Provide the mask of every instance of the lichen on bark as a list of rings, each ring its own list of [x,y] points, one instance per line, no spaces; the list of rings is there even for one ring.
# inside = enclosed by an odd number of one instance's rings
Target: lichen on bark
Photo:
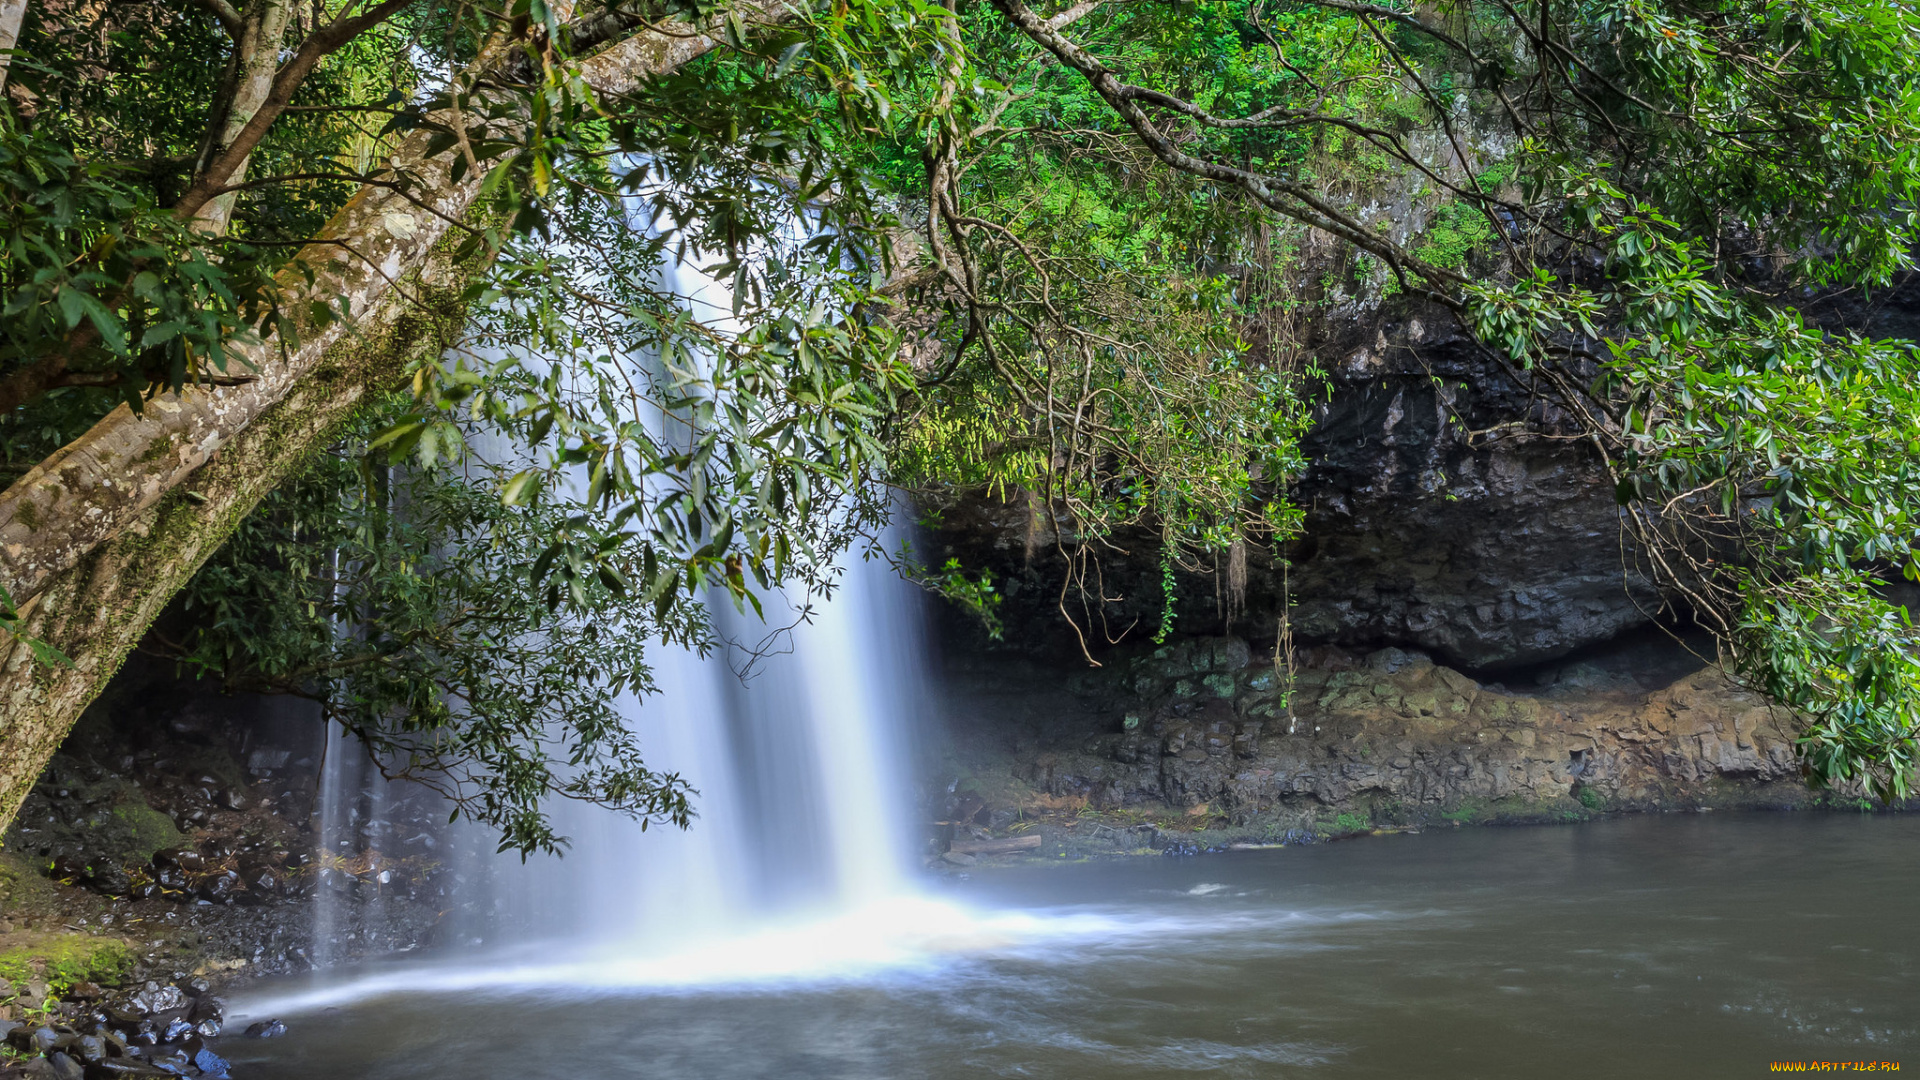
[[[13,640],[0,644],[0,831],[8,826],[44,766],[86,706],[98,695],[164,606],[226,540],[263,497],[325,446],[370,393],[400,385],[411,361],[446,349],[463,326],[466,286],[485,265],[480,255],[456,263],[457,236],[443,238],[426,265],[390,294],[382,310],[361,324],[361,333],[338,340],[307,379],[232,439],[186,483],[169,490],[131,526],[52,579],[29,610],[26,632],[57,647],[73,660],[72,667],[48,667]]]

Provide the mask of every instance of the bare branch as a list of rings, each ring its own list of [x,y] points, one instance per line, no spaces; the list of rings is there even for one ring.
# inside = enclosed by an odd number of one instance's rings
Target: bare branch
[[[1084,0],[1048,19],[1046,24],[1049,29],[1058,31],[1080,20],[1102,5],[1105,0]]]

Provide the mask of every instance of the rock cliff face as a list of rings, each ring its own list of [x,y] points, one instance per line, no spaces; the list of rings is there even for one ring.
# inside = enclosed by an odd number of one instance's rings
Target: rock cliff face
[[[1294,489],[1306,515],[1305,534],[1288,548],[1293,629],[1301,642],[1357,648],[1411,646],[1467,670],[1487,670],[1552,660],[1650,622],[1660,598],[1623,548],[1614,490],[1590,446],[1521,379],[1471,342],[1444,313],[1400,312],[1368,322],[1363,333],[1315,347],[1330,376],[1328,395],[1303,446],[1311,465]],[[932,538],[939,553],[994,570],[1008,598],[1006,618],[1023,647],[1069,634],[1057,609],[1064,572],[1053,534],[1023,506],[978,503],[949,508]],[[1229,625],[1217,575],[1183,575],[1179,631],[1272,635],[1284,586],[1272,553],[1253,553],[1245,609]],[[1153,539],[1133,536],[1106,553],[1089,595],[1106,595],[1106,610],[1082,621],[1117,631],[1157,625],[1162,593]],[[1088,607],[1075,589],[1066,603],[1078,615]]]
[[[1303,446],[1312,465],[1297,488],[1308,518],[1305,538],[1292,551],[1296,633],[1308,640],[1352,646],[1396,644],[1420,648],[1446,662],[1476,670],[1557,658],[1650,621],[1659,597],[1623,556],[1617,500],[1594,453],[1555,410],[1445,320],[1414,315],[1383,322],[1372,341],[1354,345],[1332,369],[1334,391]]]
[[[1441,662],[1481,674],[1553,660],[1649,625],[1661,600],[1623,540],[1613,488],[1595,453],[1571,422],[1519,373],[1478,347],[1445,311],[1355,302],[1327,312],[1306,348],[1328,375],[1326,396],[1302,445],[1310,464],[1292,490],[1306,514],[1304,534],[1285,551],[1292,564],[1284,587],[1271,553],[1252,552],[1245,608],[1228,620],[1219,574],[1181,575],[1176,633],[1231,633],[1271,640],[1284,591],[1293,595],[1292,626],[1299,641],[1365,650],[1392,645],[1424,650]],[[1006,597],[1004,619],[1020,653],[1073,645],[1059,610],[1064,570],[1051,530],[1025,505],[973,501],[942,509],[930,539],[937,555],[995,571]],[[1063,601],[1086,628],[1096,658],[1114,636],[1131,645],[1160,619],[1162,586],[1153,536],[1121,536]],[[1831,330],[1886,337],[1920,338],[1920,275],[1910,275],[1892,288],[1871,294],[1849,291],[1808,300],[1809,318]]]
[[[1824,799],[1803,784],[1794,758],[1792,718],[1672,646],[1653,641],[1545,669],[1523,686],[1483,683],[1416,652],[1387,647],[1361,658],[1334,648],[1318,649],[1297,675],[1290,700],[1273,664],[1236,638],[1209,638],[1163,647],[1064,683],[1041,666],[966,665],[951,675],[959,695],[946,760],[946,802],[937,810],[967,829],[1006,829],[1021,819],[1039,822],[1062,850],[1277,841],[1386,827],[1510,820],[1572,820],[1611,810],[1810,805]]]

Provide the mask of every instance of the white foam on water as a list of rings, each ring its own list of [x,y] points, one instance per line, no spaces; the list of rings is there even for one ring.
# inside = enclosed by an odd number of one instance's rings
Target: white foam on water
[[[730,934],[693,937],[678,947],[616,948],[597,946],[500,952],[467,960],[399,962],[388,969],[317,986],[294,989],[279,987],[234,999],[236,1017],[289,1016],[397,995],[567,995],[570,999],[596,995],[773,990],[832,983],[875,981],[939,969],[959,960],[989,957],[1038,957],[1064,947],[1219,931],[1221,925],[1083,909],[981,911],[951,902],[910,895],[895,895],[820,918],[768,922]]]
[[[547,945],[457,959],[399,961],[382,970],[350,975],[317,985],[267,984],[232,1000],[235,1019],[283,1017],[407,996],[585,999],[621,995],[784,993],[848,984],[885,987],[910,978],[915,986],[971,963],[1009,960],[1040,967],[1070,967],[1128,956],[1161,955],[1178,942],[1177,952],[1219,943],[1242,955],[1265,950],[1312,951],[1328,947],[1315,936],[1328,928],[1400,917],[1390,912],[1350,910],[1310,911],[1255,907],[1201,911],[1157,904],[1149,907],[1081,906],[994,909],[903,893],[818,916],[764,921],[729,932],[688,935],[675,946],[652,943]]]

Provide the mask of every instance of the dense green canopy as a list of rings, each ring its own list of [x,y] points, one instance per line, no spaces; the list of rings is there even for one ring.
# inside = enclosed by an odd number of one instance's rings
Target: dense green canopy
[[[1920,148],[1920,13],[1892,0],[1371,3],[1109,0],[1038,13],[1018,0],[951,6],[910,0],[723,6],[666,1],[573,12],[536,0],[501,11],[431,0],[73,5],[32,5],[0,118],[0,183],[5,183],[0,445],[17,476],[124,404],[250,374],[228,357],[238,339],[286,347],[360,310],[285,306],[287,260],[366,184],[433,207],[438,173],[389,158],[404,136],[429,131],[428,155],[485,184],[450,240],[479,271],[466,290],[467,340],[423,362],[293,485],[271,497],[194,584],[168,650],[234,685],[311,695],[405,772],[453,777],[465,807],[523,849],[553,845],[540,802],[561,794],[684,823],[682,787],[647,771],[612,719],[616,694],[647,684],[640,639],[703,640],[698,606],[717,596],[748,606],[768,588],[830,589],[835,555],[874,540],[895,488],[1024,494],[1051,522],[1069,585],[1123,528],[1157,533],[1167,574],[1197,556],[1281,541],[1299,526],[1286,494],[1318,374],[1301,327],[1381,303],[1439,304],[1576,423],[1615,477],[1629,529],[1677,608],[1717,630],[1731,668],[1804,715],[1810,775],[1908,793],[1920,710],[1920,660],[1910,619],[1878,586],[1889,573],[1919,577],[1920,427],[1913,348],[1815,328],[1795,308],[1820,289],[1884,290],[1911,267]],[[713,34],[722,46],[621,94],[598,93],[578,74],[583,57],[632,33]],[[885,552],[931,586],[992,616],[991,579]],[[726,307],[688,297],[679,266],[731,284]],[[0,602],[0,625],[28,635],[18,596]]]

